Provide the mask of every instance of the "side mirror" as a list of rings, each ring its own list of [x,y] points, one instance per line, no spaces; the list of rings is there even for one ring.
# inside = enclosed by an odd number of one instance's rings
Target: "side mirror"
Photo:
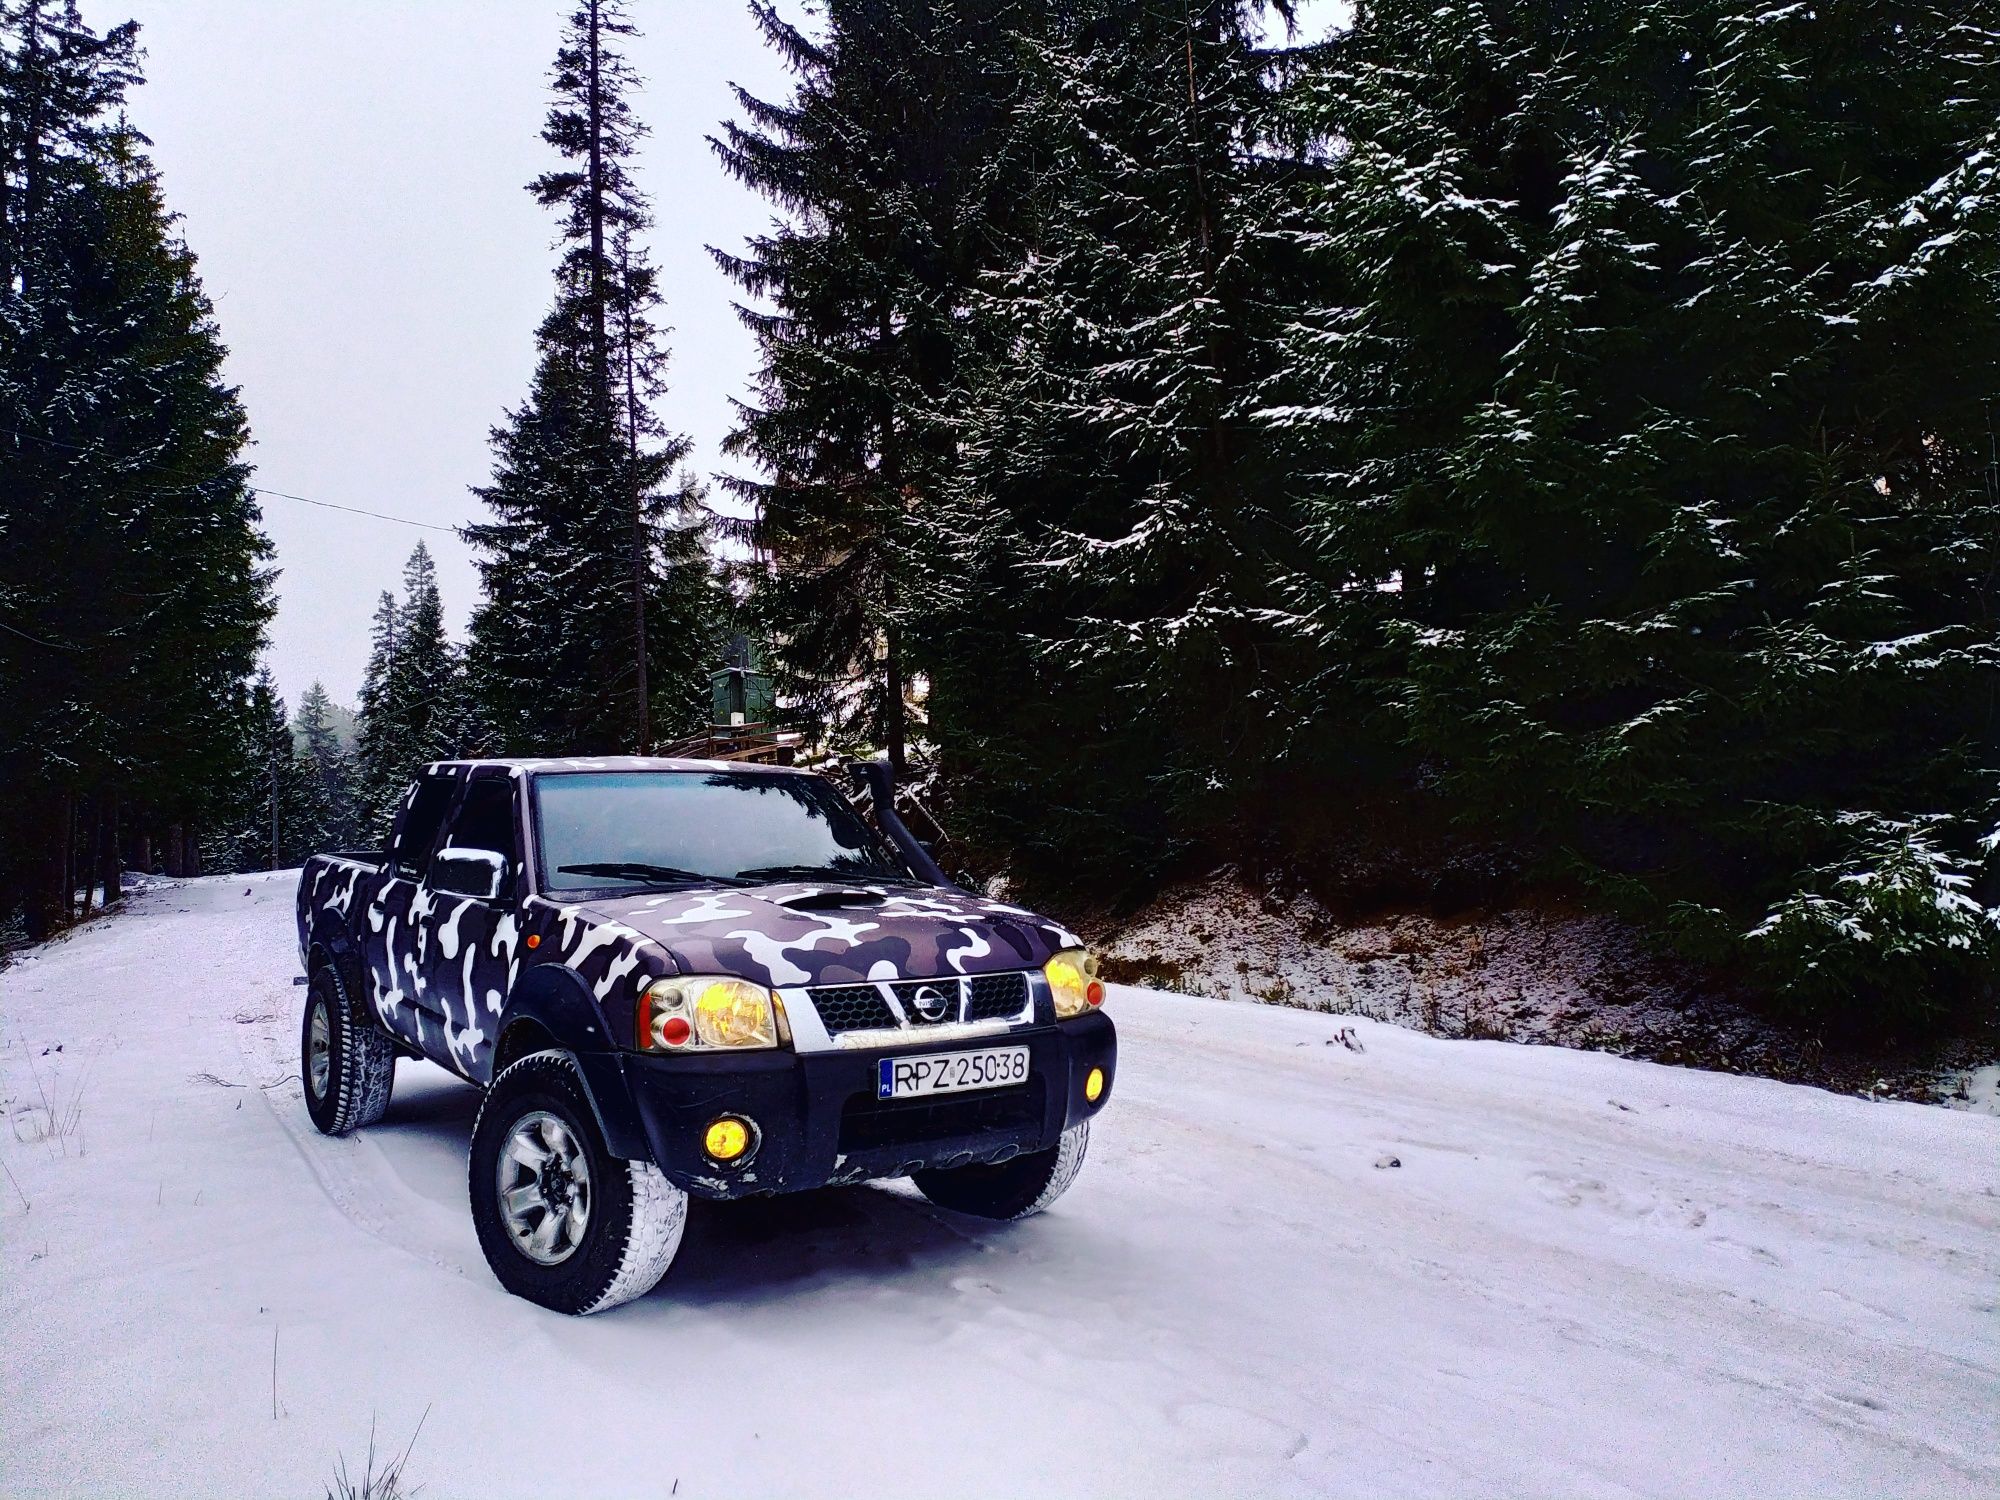
[[[500,895],[507,881],[509,862],[506,857],[494,851],[466,848],[448,848],[437,852],[432,859],[428,884],[437,893],[491,900]]]

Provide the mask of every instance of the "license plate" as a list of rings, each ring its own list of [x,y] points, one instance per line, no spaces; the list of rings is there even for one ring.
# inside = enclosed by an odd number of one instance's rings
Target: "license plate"
[[[1004,1087],[1025,1082],[1029,1075],[1029,1049],[1022,1045],[951,1053],[881,1059],[878,1066],[878,1099],[896,1099]]]

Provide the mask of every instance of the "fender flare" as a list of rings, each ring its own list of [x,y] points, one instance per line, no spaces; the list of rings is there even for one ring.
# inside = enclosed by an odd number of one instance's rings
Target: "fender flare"
[[[379,1024],[371,1008],[366,1008],[363,963],[359,947],[338,914],[323,909],[315,915],[307,945],[306,971],[309,978],[320,966],[336,967],[352,1003],[367,1009],[366,1020],[371,1024]]]
[[[494,1059],[504,1056],[510,1031],[528,1025],[549,1044],[572,1053],[608,1151],[622,1159],[651,1161],[651,1151],[627,1081],[622,1053],[614,1044],[610,1027],[591,987],[575,970],[556,962],[532,965],[519,976],[503,1010],[496,1036]]]

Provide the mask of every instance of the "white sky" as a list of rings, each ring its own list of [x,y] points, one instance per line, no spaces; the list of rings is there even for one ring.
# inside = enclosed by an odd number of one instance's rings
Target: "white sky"
[[[100,28],[132,15],[142,23],[148,81],[130,100],[134,123],[152,138],[169,205],[182,213],[250,416],[257,485],[448,526],[484,513],[466,488],[489,474],[488,431],[527,391],[534,328],[548,304],[554,223],[522,186],[554,159],[538,137],[563,0],[88,0],[87,19]],[[702,246],[736,247],[770,218],[764,203],[725,175],[702,138],[732,111],[731,79],[769,97],[782,95],[789,80],[734,0],[640,0],[633,8],[647,35],[629,49],[648,85],[634,104],[653,132],[637,168],[660,221],[651,242],[662,277],[675,357],[663,417],[695,438],[697,473],[724,467],[718,446],[755,363],[754,347],[729,307],[735,291]],[[478,589],[468,550],[455,537],[265,497],[263,515],[281,570],[269,658],[290,705],[315,677],[342,703],[354,703],[374,603],[420,537],[436,555],[449,618],[460,632]]]
[[[488,430],[526,393],[534,332],[549,299],[554,223],[522,186],[554,159],[538,137],[564,0],[86,0],[86,18],[100,28],[132,16],[142,23],[148,82],[130,99],[133,122],[152,139],[168,203],[182,214],[249,413],[258,486],[448,527],[484,515],[468,488],[489,474]],[[651,241],[666,298],[675,359],[661,416],[696,440],[691,466],[704,477],[726,466],[719,445],[755,365],[754,345],[730,308],[736,291],[702,247],[736,248],[771,219],[765,202],[725,175],[703,138],[733,111],[732,80],[767,98],[783,97],[790,80],[737,0],[636,0],[631,9],[646,34],[628,52],[648,84],[633,104],[652,131],[636,170],[659,219]],[[470,555],[457,537],[265,497],[262,510],[282,574],[268,657],[289,704],[317,677],[342,704],[356,699],[372,608],[420,537],[436,555],[449,620],[460,635],[478,589]],[[1344,9],[1339,0],[1304,0],[1300,29],[1318,31]]]

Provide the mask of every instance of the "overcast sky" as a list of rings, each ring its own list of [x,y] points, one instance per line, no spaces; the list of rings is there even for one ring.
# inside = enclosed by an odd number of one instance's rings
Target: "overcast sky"
[[[102,28],[132,15],[142,23],[148,83],[131,97],[133,122],[152,139],[168,203],[182,214],[249,413],[258,486],[451,528],[483,513],[467,489],[489,474],[488,430],[526,393],[534,330],[550,298],[554,222],[522,186],[554,160],[538,137],[564,0],[85,0],[87,20]],[[737,0],[635,0],[631,10],[647,34],[628,49],[648,85],[633,103],[652,132],[636,170],[659,219],[651,241],[674,331],[672,383],[661,416],[696,441],[692,464],[704,477],[727,466],[718,447],[755,365],[754,347],[730,307],[735,291],[702,247],[736,248],[771,219],[765,203],[724,174],[704,140],[733,109],[732,80],[765,97],[783,97],[791,81]],[[459,636],[476,594],[476,573],[458,537],[269,497],[261,502],[281,573],[268,657],[290,706],[315,678],[341,703],[354,704],[374,605],[421,537],[436,555],[450,626]],[[1322,29],[1344,9],[1336,0],[1307,0],[1301,28]]]
[[[130,101],[135,124],[152,138],[168,202],[183,215],[250,417],[257,485],[448,527],[472,519],[479,507],[466,488],[488,475],[487,431],[526,393],[534,331],[551,293],[553,220],[522,187],[553,158],[538,137],[563,5],[554,0],[86,0],[88,19],[100,27],[134,15],[142,24],[148,82]],[[732,108],[729,82],[781,96],[789,80],[736,0],[641,0],[632,8],[648,34],[629,49],[648,84],[635,106],[653,131],[637,170],[660,220],[652,240],[674,330],[672,388],[661,414],[695,439],[698,472],[724,467],[718,445],[756,359],[729,306],[734,291],[702,246],[734,246],[769,220],[763,203],[724,174],[703,139]],[[269,658],[289,704],[317,677],[340,702],[354,703],[374,602],[421,537],[437,556],[449,619],[460,633],[477,589],[469,554],[456,537],[265,497],[261,502],[281,573]]]

